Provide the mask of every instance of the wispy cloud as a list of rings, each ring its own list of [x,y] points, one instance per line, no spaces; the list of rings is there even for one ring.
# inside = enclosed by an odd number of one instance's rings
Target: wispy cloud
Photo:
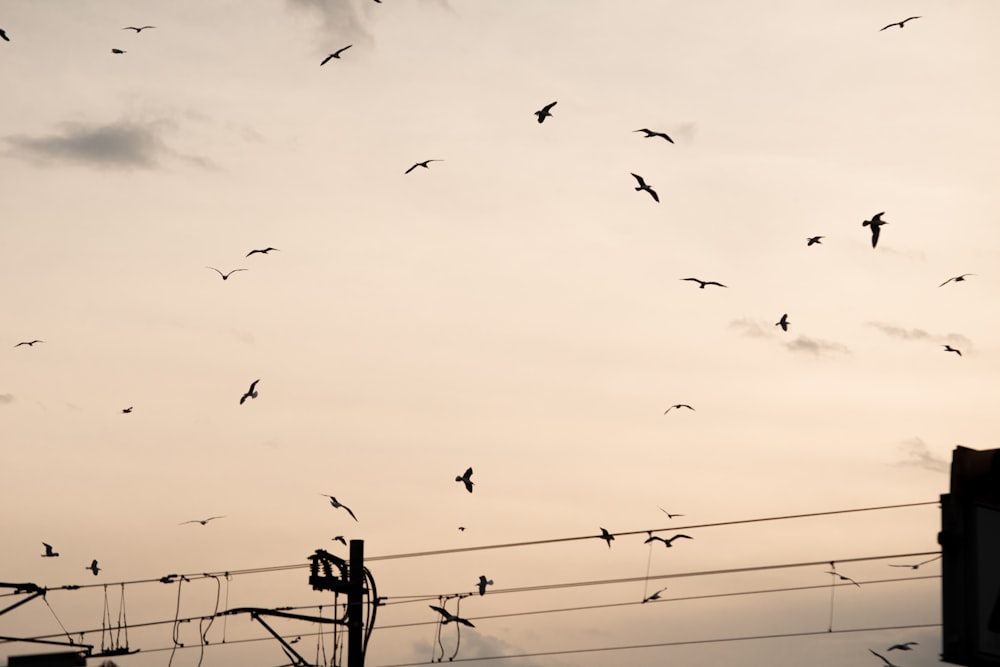
[[[898,465],[918,467],[937,472],[949,472],[950,466],[948,461],[933,454],[927,444],[919,438],[915,437],[903,441],[898,448],[904,453],[904,458]]]
[[[12,403],[14,400],[14,394],[0,394],[0,405],[4,405]]]
[[[70,122],[61,124],[58,131],[50,134],[33,136],[23,135],[6,136],[5,141],[13,156],[41,163],[68,162],[115,169],[149,169],[157,167],[165,157],[177,158],[202,167],[211,167],[209,161],[204,158],[180,154],[168,147],[163,139],[163,134],[174,126],[168,120],[140,121],[130,119],[104,124],[93,124]]]
[[[849,354],[850,350],[843,344],[802,335],[800,335],[789,341],[783,342],[784,347],[790,351],[812,354],[816,356],[833,353],[840,354]],[[789,335],[782,332],[773,331],[773,325],[746,318],[729,322],[729,327],[750,338],[776,338]]]
[[[941,344],[946,343],[963,346],[967,348],[971,346],[971,340],[963,335],[955,333],[941,334],[934,334],[918,328],[911,328],[909,329],[890,324],[879,322],[867,322],[868,326],[874,327],[885,334],[889,336],[905,340],[910,340],[936,342]]]
[[[771,334],[770,330],[763,327],[760,322],[745,318],[737,320],[734,320],[729,323],[729,327],[738,331],[744,335],[750,337],[764,337]]]
[[[350,0],[287,0],[288,5],[294,9],[309,11],[320,17],[323,23],[323,29],[339,38],[364,41],[371,41],[372,37],[365,26],[365,17],[359,7],[357,2]]]

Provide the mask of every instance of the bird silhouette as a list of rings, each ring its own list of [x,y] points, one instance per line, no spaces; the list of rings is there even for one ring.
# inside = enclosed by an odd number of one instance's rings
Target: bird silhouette
[[[690,278],[679,279],[685,281],[693,281],[699,283],[699,288],[704,289],[708,285],[712,285],[719,286],[724,288],[728,286],[715,281],[704,281],[697,278],[689,277]]]
[[[675,514],[668,512],[661,507],[658,506],[658,510],[659,509],[668,516],[669,520],[675,517],[682,517],[686,515],[682,514]]]
[[[320,494],[330,499],[330,504],[335,508],[344,509],[355,521],[359,521],[352,510],[348,507],[339,502],[334,496],[327,494]]]
[[[133,406],[130,406],[120,411],[124,414],[131,414],[133,410]]]
[[[538,123],[540,124],[544,122],[545,118],[552,116],[551,110],[558,102],[552,102],[534,113],[537,117]]]
[[[471,480],[471,477],[473,473],[473,470],[470,466],[462,475],[456,476],[455,481],[464,483],[466,490],[470,493],[472,493],[474,484]]]
[[[244,268],[240,268],[232,270],[227,273],[224,273],[216,268],[209,266],[205,267],[217,272],[221,277],[223,281],[227,280],[233,273],[241,271],[248,271]]]
[[[967,276],[972,276],[977,274],[967,273],[950,278],[939,285],[940,288],[947,284],[951,282],[964,282]]]
[[[883,656],[877,653],[873,650],[869,649],[872,654],[879,658],[885,663],[885,667],[897,667],[887,659]]]
[[[855,585],[855,586],[860,587],[858,583],[852,579],[835,571],[826,571],[826,573],[834,575],[841,580],[848,582]]]
[[[224,515],[216,515],[218,516],[213,516],[203,519],[191,520],[183,522],[177,525],[182,525],[195,523],[199,524],[203,526],[209,522],[213,520],[226,517]]]
[[[443,625],[452,622],[456,622],[474,628],[475,626],[469,621],[456,615],[452,614],[445,609],[437,606],[429,605],[430,608],[441,614],[443,618],[441,622]]]
[[[345,546],[347,546],[347,542],[343,535],[338,535],[333,538],[330,539],[333,541],[337,541],[341,543]]]
[[[95,558],[90,565],[84,568],[90,570],[94,576],[97,576],[101,569],[98,566],[98,562]]]
[[[118,55],[127,53],[126,52],[126,51],[116,48],[112,48],[111,50],[112,54],[118,54]]]
[[[353,46],[351,45],[347,45],[330,54],[325,58],[321,61],[320,66],[322,66],[332,59],[340,59],[340,54]]]
[[[0,39],[2,39],[7,42],[11,42],[6,32],[2,29],[0,29]]]
[[[31,347],[37,343],[44,343],[45,341],[36,339],[31,341],[24,341],[20,342],[14,346],[15,348],[21,346],[25,345]]]
[[[871,220],[867,220],[862,223],[863,226],[870,226],[872,235],[872,247],[875,248],[879,238],[881,226],[888,223],[882,220],[881,217],[885,212],[881,212],[874,215]]]
[[[611,547],[611,543],[615,538],[613,534],[609,533],[604,527],[600,528],[602,533],[598,538],[605,540],[609,548]]]
[[[418,167],[421,167],[429,169],[429,162],[438,161],[444,161],[441,159],[430,159],[418,162],[409,167],[403,174],[408,174]]]
[[[671,409],[675,409],[686,408],[690,410],[695,411],[693,407],[687,404],[675,404],[668,407],[663,414],[667,414]]]
[[[649,185],[645,183],[644,179],[640,175],[633,173],[630,174],[638,181],[638,186],[634,189],[637,191],[647,191],[654,200],[654,201],[659,202],[659,198],[656,192]]]
[[[49,543],[42,543],[45,548],[45,553],[40,556],[44,557],[58,557],[59,553],[55,552],[53,548]]]
[[[895,650],[910,651],[912,646],[918,645],[918,642],[909,641],[911,642],[907,642],[895,644],[887,648],[888,651]]]
[[[924,565],[934,561],[938,560],[943,556],[939,555],[933,558],[914,564],[889,564],[890,567],[902,567],[909,568],[915,570]]]
[[[663,588],[655,592],[642,600],[642,603],[645,603],[651,601],[660,599],[660,593],[661,593],[667,590],[667,588]]]
[[[675,143],[666,133],[661,132],[653,131],[647,128],[641,128],[632,132],[641,132],[645,133],[644,139],[645,138],[661,137],[670,143]]]
[[[279,251],[279,249],[272,247],[268,247],[264,249],[254,249],[247,253],[246,257],[250,257],[251,255],[259,253],[260,254],[267,254],[272,251]]]
[[[485,594],[486,588],[489,585],[493,585],[494,583],[492,579],[487,579],[485,575],[480,575],[478,583],[478,587],[479,595],[481,596]]]
[[[678,534],[668,538],[651,535],[643,542],[646,543],[650,543],[654,541],[659,541],[663,542],[666,548],[673,547],[672,543],[677,539],[683,538],[688,539],[695,539],[685,534]]]
[[[921,16],[911,16],[901,21],[889,24],[880,29],[881,32],[889,28],[894,26],[898,26],[899,28],[903,28],[908,21],[916,19],[921,18]]]
[[[945,352],[953,352],[957,354],[958,356],[962,356],[962,354],[960,350],[954,348],[947,344],[944,344],[943,347]]]
[[[134,30],[138,35],[142,30],[154,28],[157,26],[146,25],[146,26],[137,27],[133,26],[127,26],[121,30]]]
[[[787,319],[787,313],[782,315],[780,319],[775,325],[781,327],[783,331],[787,331],[789,323]]]
[[[255,388],[258,383],[261,379],[256,379],[258,380],[253,381],[248,390],[241,397],[239,403],[242,405],[248,398],[253,399],[258,398],[258,393]]]
[[[814,236],[807,238],[807,247],[816,244],[822,244],[820,240],[826,237],[822,236]]]

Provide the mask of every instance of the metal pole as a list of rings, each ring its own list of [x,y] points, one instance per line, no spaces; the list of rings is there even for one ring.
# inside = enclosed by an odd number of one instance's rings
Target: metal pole
[[[364,667],[363,636],[364,632],[363,621],[364,563],[364,540],[351,540],[350,542],[349,583],[347,602],[348,649],[348,667]]]

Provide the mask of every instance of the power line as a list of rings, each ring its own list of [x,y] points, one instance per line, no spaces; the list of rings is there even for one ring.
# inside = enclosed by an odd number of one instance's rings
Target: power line
[[[466,662],[554,656],[671,647],[772,639],[781,639],[853,633],[919,629],[941,627],[940,623],[919,624],[831,630],[730,637],[695,640],[687,640],[618,646],[531,652],[526,653],[462,658],[455,658],[450,662]],[[426,664],[426,661],[406,663],[396,663],[377,666],[380,667],[417,667]]]

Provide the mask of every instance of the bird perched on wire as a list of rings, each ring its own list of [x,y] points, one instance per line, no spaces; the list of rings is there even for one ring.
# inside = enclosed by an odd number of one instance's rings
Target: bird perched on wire
[[[45,549],[45,553],[40,556],[44,557],[58,557],[60,554],[54,551],[53,547],[50,544],[42,542]]]
[[[654,541],[660,541],[664,543],[665,547],[670,548],[675,540],[680,538],[695,539],[685,534],[677,534],[670,538],[665,538],[657,536],[651,535],[643,542],[646,543],[650,543]]]
[[[552,116],[551,110],[558,102],[552,102],[534,113],[537,117],[538,122],[539,124],[543,123],[546,118]]]
[[[664,139],[670,143],[675,143],[666,133],[661,132],[653,131],[647,128],[641,128],[632,132],[641,132],[645,133],[644,138],[648,138],[659,137]]]
[[[259,383],[260,379],[256,379],[258,380],[253,381],[249,388],[241,397],[239,402],[241,406],[247,399],[254,399],[258,397],[258,393],[255,388],[258,383]]]
[[[874,215],[871,220],[867,220],[862,223],[863,226],[870,226],[872,237],[872,247],[875,248],[879,239],[881,226],[888,223],[882,220],[881,217],[885,212],[881,212]]]
[[[340,54],[353,46],[351,45],[347,45],[330,54],[325,58],[321,61],[320,66],[322,66],[332,59],[340,59]]]
[[[442,625],[452,622],[456,622],[474,628],[475,626],[469,621],[451,613],[445,609],[434,605],[429,605],[430,608],[441,614],[443,618],[441,622]]]
[[[101,569],[98,566],[98,562],[95,558],[90,565],[84,568],[90,570],[94,576],[97,576]]]
[[[199,524],[203,526],[209,522],[213,520],[221,518],[225,518],[225,515],[216,515],[218,516],[213,516],[203,519],[191,520],[183,522],[177,525],[182,525],[195,523]]]
[[[659,202],[659,198],[656,192],[644,181],[643,177],[634,173],[630,173],[637,180],[638,186],[634,188],[637,191],[645,191],[655,200],[653,201]]]
[[[492,579],[487,579],[485,575],[480,575],[478,583],[478,590],[480,596],[484,595],[486,591],[486,587],[489,585],[493,585],[494,583]]]
[[[337,508],[344,509],[355,521],[359,521],[352,510],[348,507],[339,502],[334,496],[327,494],[320,494],[330,499],[330,503],[332,507]]]
[[[429,163],[436,161],[445,161],[442,159],[430,159],[415,163],[406,170],[403,175],[408,174],[418,167],[421,167],[429,169]]]
[[[705,281],[692,277],[681,279],[679,280],[686,281],[691,281],[699,283],[699,288],[704,289],[708,285],[712,285],[721,287],[726,288],[727,286],[716,281]]]
[[[782,315],[780,319],[775,325],[781,327],[783,331],[787,331],[789,323],[787,319],[787,313]]]
[[[880,29],[881,32],[891,27],[896,26],[902,29],[908,21],[916,19],[921,18],[921,16],[911,16],[901,21],[889,24]]]
[[[609,548],[611,547],[611,543],[616,537],[608,531],[604,527],[600,528],[602,534],[598,538],[605,540]]]
[[[472,493],[474,484],[471,480],[471,477],[473,473],[473,469],[470,466],[462,475],[454,477],[456,482],[462,482],[469,493]]]

